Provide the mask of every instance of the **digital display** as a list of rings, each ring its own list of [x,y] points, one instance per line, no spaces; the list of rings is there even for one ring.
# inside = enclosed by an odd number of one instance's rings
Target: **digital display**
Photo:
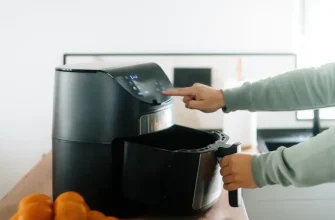
[[[142,97],[150,97],[154,98],[157,93],[161,94],[160,93],[167,88],[163,85],[165,84],[159,80],[155,78],[151,78],[143,76],[140,77],[139,74],[133,73],[124,76],[120,76],[116,77],[119,82],[125,87],[130,89],[133,94],[134,92],[137,96]]]
[[[131,68],[117,69],[119,70],[115,71],[111,75],[124,90],[129,93],[133,96],[142,101],[154,105],[158,105],[171,99],[171,97],[163,95],[162,92],[164,90],[171,89],[172,85],[169,79],[161,68],[155,64],[146,64],[144,65],[138,65]]]
[[[130,79],[135,80],[133,79],[138,79],[138,76],[136,75],[130,75]]]

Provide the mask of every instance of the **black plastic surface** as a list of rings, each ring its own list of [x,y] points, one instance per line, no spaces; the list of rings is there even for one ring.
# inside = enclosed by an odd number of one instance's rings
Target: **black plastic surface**
[[[80,141],[98,143],[111,143],[115,137],[120,137],[135,136],[139,134],[139,117],[144,114],[161,110],[172,106],[172,99],[160,105],[151,105],[142,101],[128,92],[107,74],[99,72],[94,74],[90,73],[74,72],[57,72],[55,78],[54,106],[53,125],[53,137],[58,139],[76,141]]]
[[[88,77],[92,77],[92,75],[100,73],[104,73],[111,77],[111,79],[116,81],[123,87],[125,92],[127,92],[132,95],[136,98],[150,104],[154,102],[155,105],[156,103],[160,104],[168,101],[172,98],[161,94],[161,91],[172,88],[172,84],[166,75],[161,67],[155,63],[129,64],[121,64],[106,62],[93,62],[91,63],[70,64],[57,67],[55,71],[60,72],[80,73]],[[112,95],[118,95],[117,93]]]
[[[101,211],[108,211],[110,203],[114,196],[112,190],[113,182],[112,167],[112,154],[110,144],[83,143],[79,142],[71,142],[53,139],[52,159],[53,167],[52,165],[53,173],[53,198],[55,199],[62,193],[68,191],[75,191],[80,193],[85,199],[91,209],[97,209]]]
[[[312,129],[259,129],[257,132],[259,146],[261,153],[264,152],[274,151],[283,146],[286,147],[291,147],[302,142],[306,141],[314,136],[311,130]],[[322,132],[326,129],[322,129],[321,132]]]
[[[125,70],[119,71],[119,73],[112,73],[117,70],[110,71],[113,75],[120,74],[114,77],[121,86],[127,91],[135,97],[141,100],[150,104],[160,104],[167,101],[172,98],[162,94],[163,90],[171,89],[172,85],[162,69],[155,65],[149,65],[145,66],[141,66],[135,69]]]
[[[226,139],[222,136],[177,125],[175,125],[165,130],[133,138],[126,139],[124,155],[122,185],[122,191],[128,200],[135,201],[144,206],[148,215],[167,216],[183,216],[192,215],[207,209],[217,200],[222,189],[221,180],[219,173],[216,155],[216,149],[205,153],[195,153],[196,149],[200,149],[214,143],[220,138]],[[189,153],[184,151],[180,152],[179,149],[194,149],[193,153]],[[199,210],[195,210],[193,204],[200,204]]]
[[[176,151],[182,149],[199,149],[207,146],[214,143],[219,138],[222,136],[216,136],[216,134],[211,134],[208,132],[201,131],[196,129],[194,129],[179,125],[175,125],[167,129],[157,132],[143,135],[136,137],[131,138],[127,138],[127,141],[137,143],[143,145],[149,146],[152,148],[157,148],[161,150],[172,151]]]
[[[147,216],[192,216],[200,214],[209,209],[217,200],[222,189],[221,180],[216,160],[212,153],[197,154],[179,153],[152,148],[147,146],[129,142],[125,142],[124,164],[122,182],[122,191],[126,200],[139,203],[142,208],[142,215]],[[197,209],[194,208],[194,204],[203,204]]]
[[[279,142],[270,141],[272,142],[265,142],[266,146],[269,151],[275,151],[280,147],[291,147],[295,145],[301,143],[299,142],[283,142],[277,141]]]
[[[158,216],[174,216],[192,215],[196,211],[192,209],[193,196],[197,174],[199,159],[200,155],[194,154],[191,155],[158,150],[153,148],[135,143],[127,142],[125,144],[124,165],[122,181],[122,192],[127,199],[143,204],[147,212],[145,215]]]

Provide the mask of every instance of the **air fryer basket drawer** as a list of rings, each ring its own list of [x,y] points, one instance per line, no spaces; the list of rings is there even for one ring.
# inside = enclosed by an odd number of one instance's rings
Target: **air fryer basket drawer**
[[[215,153],[210,151],[202,153],[196,150],[204,148],[213,143],[222,137],[216,136],[209,133],[177,125],[173,125],[169,129],[132,138],[124,139],[124,145],[122,179],[122,192],[126,199],[137,202],[150,209],[169,212],[169,214],[176,213],[185,213],[185,210],[192,211],[204,209],[211,206],[219,197],[222,189],[222,179],[219,173],[219,166],[216,159]],[[187,151],[181,152],[180,149],[186,149],[196,153],[190,153]],[[227,139],[223,137],[224,141]]]
[[[195,185],[198,168],[199,154],[193,154],[193,155],[174,153],[166,151],[162,151],[146,146],[135,143],[125,142],[124,161],[123,165],[122,188],[123,194],[130,200],[139,202],[154,209],[164,209],[164,207],[171,207],[175,209],[183,207],[187,204],[188,208],[192,207],[194,189]]]

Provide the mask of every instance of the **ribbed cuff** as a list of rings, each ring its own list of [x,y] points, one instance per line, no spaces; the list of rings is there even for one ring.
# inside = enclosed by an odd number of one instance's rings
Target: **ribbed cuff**
[[[239,110],[251,110],[251,104],[250,87],[250,83],[246,82],[248,83],[245,83],[240,87],[229,89],[221,90],[223,94],[225,103],[225,107],[222,109],[224,113],[227,113]]]
[[[252,170],[252,176],[255,183],[259,188],[264,187],[266,184],[264,172],[264,168],[261,163],[260,158],[261,160],[261,155],[254,155],[251,162]]]

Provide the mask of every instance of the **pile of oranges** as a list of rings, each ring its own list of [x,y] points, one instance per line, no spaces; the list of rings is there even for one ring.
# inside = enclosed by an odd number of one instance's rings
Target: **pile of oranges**
[[[118,220],[118,218],[111,216],[105,216],[102,212],[95,210],[91,210],[87,204],[82,196],[76,192],[70,191],[59,195],[56,199],[54,203],[51,198],[44,194],[32,194],[25,197],[19,202],[17,213],[9,220]]]

